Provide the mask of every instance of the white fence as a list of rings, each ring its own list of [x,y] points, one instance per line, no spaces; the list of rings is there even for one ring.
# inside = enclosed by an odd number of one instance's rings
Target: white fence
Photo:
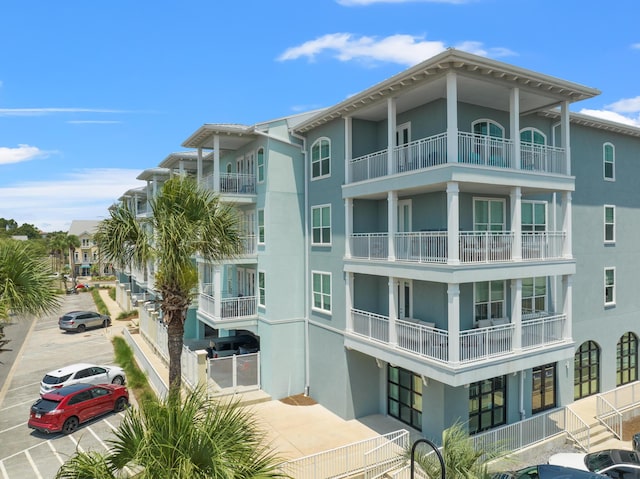
[[[596,395],[596,418],[615,435],[618,439],[622,439],[624,422],[640,415],[640,382],[637,381],[600,394]]]
[[[207,363],[207,376],[212,386],[210,393],[214,394],[229,394],[239,392],[243,392],[260,389],[260,352],[248,354],[234,355],[226,357],[209,359]]]

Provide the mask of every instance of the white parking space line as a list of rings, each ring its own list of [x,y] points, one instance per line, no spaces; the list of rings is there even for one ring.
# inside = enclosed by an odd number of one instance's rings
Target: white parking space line
[[[105,423],[114,431],[115,431],[118,429],[106,419],[105,418],[104,423]]]
[[[49,447],[55,456],[58,460],[61,466],[62,465],[64,464],[64,461],[57,451],[54,447],[51,441],[49,440],[47,443]]]
[[[0,413],[4,411],[6,411],[12,408],[21,406],[25,404],[29,404],[34,402],[33,398],[29,400],[25,401],[14,404],[13,404],[10,406],[0,409]]]
[[[84,450],[77,440],[71,435],[66,436],[73,442],[76,448],[79,452],[85,452]]]
[[[25,453],[26,457],[32,468],[38,479],[43,479],[43,477],[39,472],[37,467],[30,454],[28,450],[26,450]]]
[[[0,471],[2,474],[3,479],[9,479],[9,477],[5,468],[4,465],[3,461],[0,461]]]
[[[0,430],[0,434],[16,429],[20,427],[23,427],[28,424],[28,422],[24,422],[20,424],[19,424],[3,430]]]
[[[109,448],[103,440],[95,433],[91,427],[88,427],[88,431],[108,452]]]
[[[8,389],[8,392],[12,392],[17,391],[24,388],[32,388],[35,386],[39,386],[40,384],[40,382],[36,382],[32,383],[20,386],[13,388]]]

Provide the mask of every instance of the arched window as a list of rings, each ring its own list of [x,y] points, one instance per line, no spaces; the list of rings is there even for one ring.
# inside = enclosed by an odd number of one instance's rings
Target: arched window
[[[615,181],[615,148],[613,144],[609,143],[603,143],[603,163],[604,179],[606,180]]]
[[[495,121],[487,119],[483,119],[473,122],[472,129],[474,135],[473,142],[469,155],[469,162],[472,163],[498,167],[510,167],[505,144],[502,140],[504,137],[504,128]]]
[[[638,363],[638,339],[636,335],[630,331],[621,336],[617,344],[617,376],[616,385],[619,386],[636,381],[638,378],[638,371],[637,367]]]
[[[594,341],[587,341],[580,346],[574,357],[574,399],[577,400],[595,394],[599,392],[599,368],[600,348]]]
[[[545,146],[547,143],[547,138],[540,130],[533,128],[526,128],[521,130],[520,134],[521,146],[521,165],[522,169],[527,170],[544,171],[547,166],[546,156],[547,152]]]
[[[320,138],[314,142],[311,148],[311,178],[314,179],[330,176],[330,164],[331,148],[329,139],[325,138]]]
[[[541,131],[535,128],[523,128],[520,133],[520,138],[521,142],[531,143],[537,145],[546,145],[547,142],[546,137]]]
[[[473,128],[473,133],[477,135],[487,136],[495,138],[504,138],[504,128],[498,123],[492,120],[482,119],[474,122],[472,126]]]

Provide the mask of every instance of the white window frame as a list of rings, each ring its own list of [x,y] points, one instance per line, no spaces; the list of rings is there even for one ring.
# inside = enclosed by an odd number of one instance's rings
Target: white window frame
[[[311,273],[312,278],[311,281],[311,294],[312,292],[311,302],[312,310],[320,312],[327,314],[331,314],[331,309],[326,309],[319,307],[315,306],[315,297],[318,293],[322,298],[327,297],[329,298],[329,307],[331,308],[332,302],[332,274],[329,272],[321,271],[317,271],[313,270]],[[326,276],[330,277],[329,278],[329,292],[322,291],[315,291],[315,282],[314,280],[316,275],[321,276],[321,288],[323,283],[322,279]],[[324,304],[324,301],[321,301],[321,304]]]
[[[532,200],[522,200],[521,205],[521,211],[525,205],[531,205],[532,209],[532,216],[533,222],[531,225],[527,224],[525,226],[531,226],[531,231],[527,230],[526,232],[547,231],[548,215],[548,202],[544,201]],[[542,225],[535,223],[535,213],[536,205],[540,204],[544,205],[544,217],[545,223]],[[521,228],[524,233],[524,229],[525,223],[521,220]],[[540,226],[544,226],[543,230],[535,229]],[[521,213],[521,219],[523,216]]]
[[[547,144],[547,135],[543,132],[537,128],[533,127],[525,127],[520,130],[520,135],[521,137],[523,133],[528,132],[532,132],[532,138],[534,137],[536,133],[540,135],[543,139],[543,143],[541,143],[529,142],[521,139],[520,141],[529,144],[539,146],[546,146]]]
[[[523,278],[523,282],[526,280],[532,280],[532,292],[531,296],[525,296],[524,287],[522,294],[522,306],[526,301],[532,306],[531,311],[525,312],[524,306],[522,309],[522,315],[532,314],[541,313],[547,311],[548,298],[547,297],[548,293],[547,280],[547,276],[537,277]],[[544,282],[544,295],[536,295],[536,282]],[[536,308],[536,299],[542,298],[544,304],[542,309]]]
[[[497,280],[493,281],[485,281],[474,283],[474,294],[473,298],[474,300],[473,309],[474,321],[476,322],[480,319],[487,319],[491,320],[495,319],[499,319],[507,317],[507,288],[505,282],[506,281]],[[488,283],[488,295],[487,302],[479,302],[477,298],[477,285],[480,283]],[[503,298],[499,301],[492,301],[491,286],[492,282],[497,282],[502,283],[502,292]],[[479,304],[487,304],[487,318],[480,318],[476,317],[476,306]],[[499,303],[500,301],[502,304],[502,316],[497,316],[495,317],[491,314],[492,310],[491,305],[494,303]]]
[[[610,142],[604,142],[603,145],[603,179],[606,181],[615,181],[615,146]],[[612,160],[609,162],[606,159],[606,146],[610,146],[612,150]],[[609,163],[612,165],[612,176],[607,178],[606,174],[606,165]]]
[[[264,208],[260,208],[262,209],[258,209],[257,220],[257,244],[262,245],[266,244],[266,239],[265,216],[265,212]]]
[[[265,180],[265,165],[266,161],[265,148],[263,147],[259,147],[256,154],[257,176],[257,182],[262,184]],[[261,156],[260,153],[262,150],[262,161],[260,160]]]
[[[498,223],[493,223],[489,221],[487,230],[478,230],[476,220],[476,207],[477,203],[482,201],[487,203],[489,208],[488,207],[489,216],[491,211],[490,206],[491,202],[497,202],[501,203],[502,207],[502,227],[500,231],[505,231],[506,229],[507,214],[506,207],[506,203],[505,199],[501,198],[485,197],[473,197],[473,208],[472,212],[473,216],[473,231],[488,231],[486,232],[497,231],[490,229],[490,225]],[[491,220],[490,216],[488,220]]]
[[[604,269],[604,306],[611,306],[616,304],[615,279],[615,273],[616,267],[608,267]],[[609,284],[607,281],[607,271],[611,271],[613,274],[612,282]],[[610,288],[611,292],[611,301],[607,301],[607,292]]]
[[[608,244],[615,243],[616,239],[616,214],[614,205],[604,205],[603,215],[604,229],[604,242]],[[607,223],[607,210],[610,209],[613,211],[613,220],[611,223]],[[612,238],[610,239],[607,238],[607,226],[610,225],[612,230]]]
[[[310,149],[311,173],[311,181],[313,181],[329,177],[331,176],[331,147],[332,149],[331,140],[327,137],[320,137],[314,141]],[[329,153],[327,158],[319,157],[319,159],[314,161],[313,156],[313,151],[316,144],[320,144],[319,151],[321,156],[322,151],[322,147],[321,145],[323,141],[328,142],[329,148]],[[319,163],[319,175],[314,177],[313,171],[313,167],[315,163]],[[323,175],[322,172],[322,165],[324,161],[328,161],[328,172]]]
[[[311,207],[311,230],[311,244],[315,246],[331,246],[332,242],[332,237],[331,204],[325,204]],[[323,209],[329,208],[329,222],[328,226],[322,224]],[[314,212],[320,210],[320,219],[321,223],[318,227],[314,225]],[[329,238],[328,242],[322,242],[323,230],[328,228],[329,232]],[[320,230],[320,242],[314,242],[314,233],[316,230]]]
[[[263,308],[266,308],[266,273],[262,270],[258,270],[257,281],[258,291],[258,295],[257,299],[258,305]]]

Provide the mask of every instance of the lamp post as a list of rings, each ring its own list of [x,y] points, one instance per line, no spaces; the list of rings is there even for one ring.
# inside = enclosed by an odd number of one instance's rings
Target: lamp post
[[[440,463],[441,471],[441,479],[445,479],[445,465],[444,460],[442,455],[435,444],[427,439],[423,438],[416,440],[412,446],[411,451],[410,474],[410,479],[414,479],[415,463],[415,451],[417,447],[420,443],[425,443],[429,445],[433,450],[436,454]]]

